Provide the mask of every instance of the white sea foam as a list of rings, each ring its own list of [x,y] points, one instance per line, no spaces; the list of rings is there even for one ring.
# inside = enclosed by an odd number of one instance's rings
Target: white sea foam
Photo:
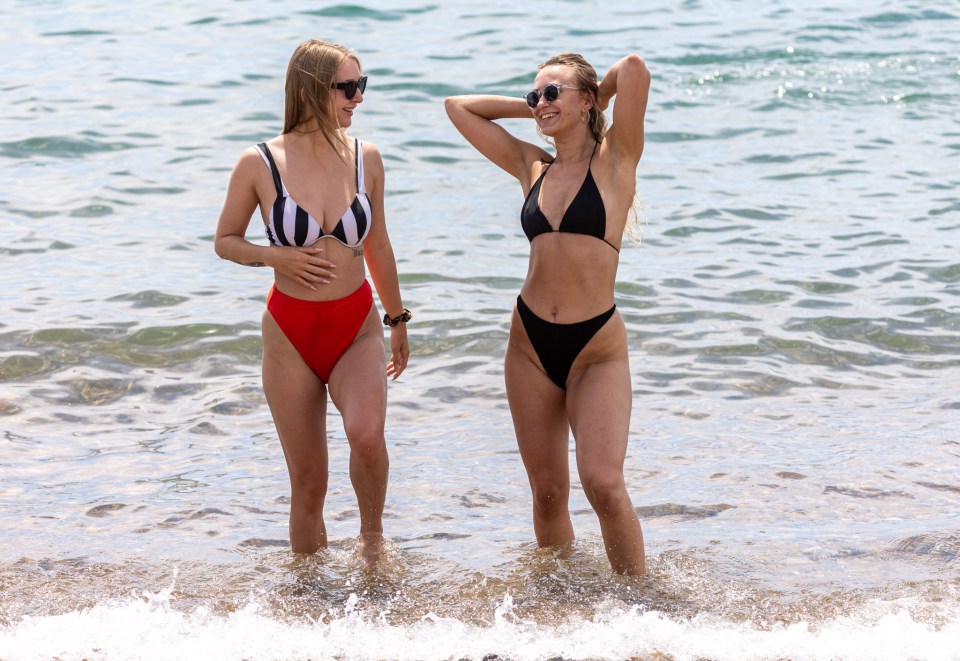
[[[214,0],[186,3],[49,0],[0,3],[0,89],[0,260],[6,277],[0,300],[0,660],[382,658],[620,658],[725,659],[959,659],[960,545],[957,418],[960,411],[960,178],[957,2],[589,2],[517,3],[512,0],[406,3],[384,0],[335,3]],[[518,453],[504,387],[502,354],[530,252],[518,219],[523,192],[465,142],[443,113],[444,96],[478,91],[521,96],[532,87],[536,63],[568,48],[584,54],[601,73],[628,51],[644,55],[653,76],[646,147],[636,186],[651,214],[642,250],[623,241],[615,298],[628,332],[633,400],[625,478],[644,525],[649,579],[635,585],[610,575],[599,526],[570,457],[575,546],[556,555],[535,550],[529,483]],[[330,37],[358,49],[372,85],[350,133],[379,145],[387,174],[386,205],[416,360],[389,392],[390,477],[384,530],[397,546],[394,568],[370,579],[352,551],[359,519],[342,422],[329,405],[330,492],[326,503],[332,552],[310,560],[291,557],[288,546],[289,486],[282,451],[261,386],[259,319],[273,273],[217,259],[212,238],[232,166],[243,149],[282,130],[284,73],[294,45],[309,36]],[[509,119],[503,125],[518,137],[545,146],[529,121]],[[184,577],[174,590],[157,592],[177,563]],[[247,236],[262,245],[266,240],[254,216]]]
[[[574,659],[623,659],[661,654],[673,659],[848,659],[918,659],[941,660],[960,659],[960,609],[939,605],[938,626],[914,618],[915,600],[873,601],[852,615],[812,624],[803,622],[787,626],[762,627],[701,614],[691,619],[673,619],[658,612],[612,606],[598,609],[591,619],[573,619],[550,626],[518,618],[508,595],[492,614],[487,627],[429,614],[412,624],[393,625],[386,611],[373,616],[358,609],[358,598],[352,594],[339,612],[311,621],[288,622],[272,617],[256,599],[228,615],[214,614],[206,606],[187,611],[178,610],[170,590],[104,603],[85,609],[55,616],[29,617],[0,630],[0,658],[10,661],[41,659],[125,659],[129,660],[180,659],[230,660],[235,659],[392,659],[401,660],[480,659],[489,654],[517,661],[557,658]],[[928,614],[932,604],[922,604]]]

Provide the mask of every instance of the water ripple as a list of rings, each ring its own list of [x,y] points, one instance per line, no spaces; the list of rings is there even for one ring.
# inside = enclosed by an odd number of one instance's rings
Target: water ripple
[[[12,142],[0,143],[0,156],[21,159],[37,157],[60,158],[81,158],[87,155],[133,149],[139,146],[133,143],[123,142],[113,142],[100,140],[75,138],[66,136],[48,136],[44,137],[34,137]]]

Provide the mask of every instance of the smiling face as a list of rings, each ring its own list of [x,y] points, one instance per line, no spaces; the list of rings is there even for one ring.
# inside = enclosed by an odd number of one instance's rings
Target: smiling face
[[[356,106],[363,102],[363,94],[358,88],[352,98],[348,99],[344,90],[333,89],[333,103],[340,128],[351,127],[353,114]],[[339,66],[335,82],[356,81],[361,77],[361,71],[359,63],[352,57],[346,57]]]
[[[532,113],[540,132],[547,136],[552,137],[569,130],[577,125],[584,126],[584,113],[588,112],[591,106],[584,95],[578,90],[575,72],[567,66],[559,65],[550,65],[542,68],[536,77],[533,90],[540,93],[540,99]],[[551,84],[559,86],[559,96],[554,100],[549,102],[543,93],[546,87]]]
[[[355,52],[344,46],[316,39],[310,39],[302,43],[295,51],[288,66],[285,88],[285,105],[284,134],[296,131],[309,132],[319,130],[327,142],[336,149],[335,142],[342,143],[342,130],[350,126],[355,108],[362,100],[362,93],[358,90],[351,99],[347,99],[345,91],[333,87],[336,83],[360,79],[361,67]]]

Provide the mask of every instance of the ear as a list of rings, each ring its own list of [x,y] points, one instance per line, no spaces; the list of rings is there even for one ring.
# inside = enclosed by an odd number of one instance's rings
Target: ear
[[[588,93],[582,91],[580,94],[582,102],[582,108],[583,112],[589,112],[594,105]]]

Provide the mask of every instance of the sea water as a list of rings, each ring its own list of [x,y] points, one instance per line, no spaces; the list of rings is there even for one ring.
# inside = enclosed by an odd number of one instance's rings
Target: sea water
[[[433,2],[75,2],[10,0],[0,8],[0,268],[0,659],[959,659],[960,647],[960,3],[874,1]],[[572,515],[578,538],[569,548],[538,550],[532,537],[530,497],[505,400],[502,363],[510,312],[527,267],[528,245],[519,228],[520,187],[466,144],[445,118],[443,97],[463,93],[525,94],[541,61],[562,50],[582,53],[602,72],[627,52],[643,55],[653,75],[644,155],[638,174],[644,238],[622,250],[615,300],[627,324],[634,395],[626,480],[647,537],[648,577],[630,580],[610,573],[595,517],[573,472]],[[314,36],[355,47],[371,80],[350,132],[378,145],[386,162],[387,218],[411,322],[412,366],[390,386],[387,429],[392,469],[384,523],[390,546],[384,568],[369,572],[353,551],[360,520],[348,475],[346,442],[335,409],[330,408],[329,548],[308,559],[290,554],[287,536],[289,491],[284,461],[261,389],[259,320],[272,274],[217,259],[211,241],[231,168],[243,149],[280,132],[285,66],[296,44]],[[503,122],[524,140],[539,141],[530,120]],[[265,243],[255,218],[248,237]]]

